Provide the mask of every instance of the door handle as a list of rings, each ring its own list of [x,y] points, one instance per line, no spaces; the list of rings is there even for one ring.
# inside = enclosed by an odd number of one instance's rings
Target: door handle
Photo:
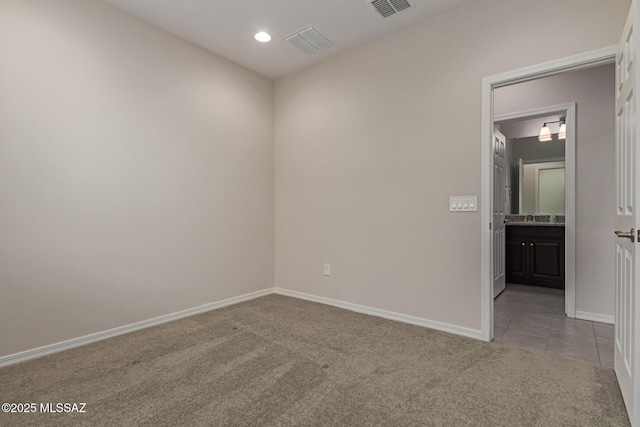
[[[635,240],[635,231],[633,228],[629,231],[631,232],[615,231],[615,233],[616,235],[621,238],[627,238],[631,240],[633,243]]]

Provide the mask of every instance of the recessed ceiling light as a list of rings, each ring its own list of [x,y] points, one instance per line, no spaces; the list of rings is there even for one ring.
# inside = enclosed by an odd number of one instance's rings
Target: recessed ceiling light
[[[270,41],[271,40],[271,36],[268,33],[264,32],[257,32],[259,33],[255,34],[255,38],[257,41],[265,43]]]

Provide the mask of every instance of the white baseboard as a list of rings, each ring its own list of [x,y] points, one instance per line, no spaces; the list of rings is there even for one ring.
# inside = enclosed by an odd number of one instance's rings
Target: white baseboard
[[[127,325],[96,333],[41,347],[10,355],[0,357],[0,368],[78,347],[131,332],[214,310],[267,295],[274,293],[282,295],[324,304],[356,312],[446,332],[475,339],[481,339],[481,331],[389,311],[317,296],[281,288],[269,288],[263,290],[211,303],[165,315]],[[585,314],[598,317],[586,319],[607,323],[613,323],[613,317],[608,321],[608,316],[604,316],[590,313]],[[576,312],[577,316],[584,312]]]
[[[611,324],[615,324],[615,319],[613,315],[605,315],[601,314],[582,311],[576,310],[575,314],[577,319],[585,320],[603,323]]]
[[[53,344],[33,349],[18,353],[0,357],[0,368],[66,350],[82,346],[113,337],[146,328],[214,310],[224,307],[253,299],[270,294],[274,293],[274,288],[267,289],[211,303],[165,315],[119,327]]]
[[[277,294],[333,306],[351,311],[384,318],[410,324],[429,328],[450,333],[480,340],[481,338],[481,331],[444,323],[417,317],[365,306],[317,296],[304,293],[276,287],[274,292]]]

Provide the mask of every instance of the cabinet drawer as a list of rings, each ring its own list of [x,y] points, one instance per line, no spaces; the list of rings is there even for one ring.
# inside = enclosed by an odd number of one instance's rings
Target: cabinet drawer
[[[507,238],[512,237],[542,237],[557,238],[564,239],[564,226],[528,226],[510,225],[506,224],[506,234]]]

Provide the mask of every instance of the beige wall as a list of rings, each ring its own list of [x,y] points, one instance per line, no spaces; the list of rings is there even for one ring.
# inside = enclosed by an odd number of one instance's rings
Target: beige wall
[[[273,192],[273,82],[93,0],[2,0],[0,8],[0,356],[96,332],[273,286],[274,209]]]
[[[480,213],[449,213],[448,198],[452,195],[480,195],[481,79],[485,76],[616,44],[630,4],[628,0],[593,1],[575,0],[479,0],[421,24],[353,50],[276,82],[276,286],[480,330]],[[325,278],[322,273],[323,262],[331,262],[333,275]]]
[[[614,256],[615,238],[614,234],[616,217],[615,204],[615,70],[612,64],[580,71],[572,72],[498,89],[494,93],[494,111],[497,115],[575,102],[577,106],[576,173],[576,311],[614,316]]]

